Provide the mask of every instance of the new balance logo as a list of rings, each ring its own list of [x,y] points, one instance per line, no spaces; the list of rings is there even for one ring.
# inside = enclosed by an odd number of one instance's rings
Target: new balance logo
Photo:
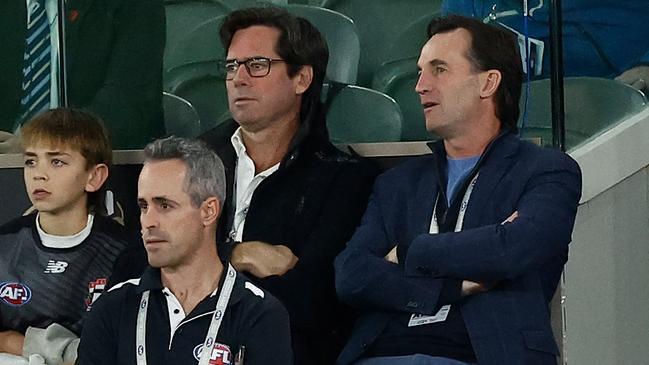
[[[59,261],[49,260],[46,268],[43,273],[50,273],[54,274],[63,273],[67,267],[68,263],[63,261]]]

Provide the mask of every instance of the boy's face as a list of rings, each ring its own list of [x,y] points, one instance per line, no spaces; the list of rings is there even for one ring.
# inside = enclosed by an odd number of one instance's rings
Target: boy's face
[[[40,144],[25,148],[24,155],[24,177],[26,189],[31,202],[39,212],[49,214],[56,214],[79,209],[87,209],[87,192],[96,191],[101,185],[95,188],[92,182],[96,166],[86,170],[86,160],[79,152],[63,146],[51,146],[47,144]]]

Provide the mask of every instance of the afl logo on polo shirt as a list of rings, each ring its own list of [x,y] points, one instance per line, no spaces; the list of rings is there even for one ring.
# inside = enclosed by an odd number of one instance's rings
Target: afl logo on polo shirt
[[[32,296],[32,292],[30,288],[24,284],[12,282],[7,282],[3,283],[0,283],[0,300],[6,304],[18,307],[24,305],[30,301]]]
[[[229,346],[220,343],[216,343],[212,349],[211,355],[208,364],[211,365],[228,365],[233,364],[233,358]],[[194,356],[197,361],[200,361],[200,357],[203,349],[203,344],[199,344],[194,348],[193,353]]]

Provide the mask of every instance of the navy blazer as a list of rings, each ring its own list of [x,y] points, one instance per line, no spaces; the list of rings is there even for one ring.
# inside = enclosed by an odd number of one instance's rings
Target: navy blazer
[[[337,293],[343,301],[361,309],[364,314],[357,322],[350,340],[338,359],[338,364],[349,364],[358,359],[380,334],[392,316],[399,312],[433,314],[442,304],[437,302],[446,278],[497,283],[490,291],[468,297],[458,303],[476,356],[480,365],[555,364],[559,352],[551,329],[549,303],[556,289],[565,262],[581,191],[581,173],[577,163],[564,153],[519,140],[513,133],[505,132],[490,145],[478,164],[479,175],[468,205],[462,231],[430,235],[429,230],[434,202],[440,188],[435,161],[446,164],[442,142],[437,142],[432,154],[412,159],[381,175],[377,180],[364,218],[348,245],[335,261]],[[383,258],[397,244],[399,264],[390,263]],[[512,223],[500,224],[516,211],[520,216]]]
[[[102,117],[105,122],[115,148],[139,148],[155,137],[164,134],[164,124],[162,110],[162,58],[165,40],[165,14],[162,0],[66,0],[66,32],[68,100],[70,106],[88,109]],[[23,56],[25,47],[26,19],[27,15],[25,0],[0,1],[0,107],[0,130],[11,131],[20,111]]]

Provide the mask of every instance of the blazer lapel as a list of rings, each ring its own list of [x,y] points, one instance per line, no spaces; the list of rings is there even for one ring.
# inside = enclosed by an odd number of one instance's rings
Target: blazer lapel
[[[436,167],[434,161],[435,156],[433,155],[429,163],[421,173],[416,190],[409,207],[410,214],[409,224],[411,224],[410,235],[407,242],[409,242],[417,235],[429,232],[433,209],[439,188],[436,178]]]
[[[464,226],[468,228],[477,226],[480,222],[480,218],[485,210],[488,202],[493,199],[492,194],[494,190],[510,167],[513,162],[512,156],[516,154],[520,142],[516,136],[512,134],[507,134],[495,142],[482,164],[479,170],[479,175],[467,207],[467,212],[465,217]]]

